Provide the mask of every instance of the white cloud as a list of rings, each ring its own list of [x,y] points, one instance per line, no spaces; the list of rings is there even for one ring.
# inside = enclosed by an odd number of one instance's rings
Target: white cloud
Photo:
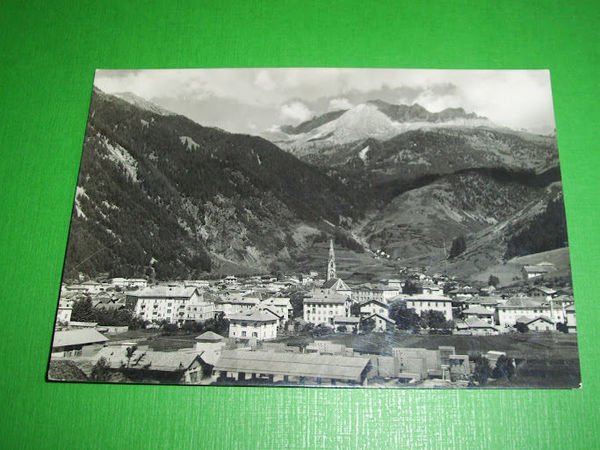
[[[271,91],[275,89],[277,85],[276,84],[267,70],[261,70],[256,76],[254,84],[260,88],[266,91]]]
[[[288,69],[197,69],[175,70],[97,71],[95,85],[109,93],[128,91],[175,111],[191,115],[200,122],[210,115],[211,124],[221,121],[231,129],[239,131],[248,130],[248,113],[253,114],[252,119],[260,129],[266,128],[278,120],[306,120],[313,114],[321,114],[329,109],[346,108],[345,99],[351,105],[370,99],[383,97],[392,102],[405,103],[417,102],[434,111],[450,107],[460,107],[484,116],[497,123],[515,128],[553,129],[554,121],[549,73],[541,70],[425,70],[399,69],[314,69],[292,68]],[[212,111],[207,110],[207,102],[211,103]],[[238,112],[230,105],[239,105]],[[178,110],[178,103],[186,106]]]
[[[299,101],[295,101],[285,104],[281,108],[281,112],[284,117],[291,120],[295,122],[302,122],[307,120],[311,118],[313,114],[309,108],[303,103]]]
[[[331,111],[347,109],[351,109],[354,105],[346,98],[335,98],[331,100],[330,99],[328,108],[330,112]]]

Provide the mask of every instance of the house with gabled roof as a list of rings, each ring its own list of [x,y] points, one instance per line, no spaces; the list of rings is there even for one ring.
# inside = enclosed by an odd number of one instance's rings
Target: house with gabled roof
[[[521,323],[527,326],[530,331],[555,331],[556,327],[553,321],[549,318],[545,316],[538,316],[534,318],[529,317],[525,316],[522,316],[516,319],[516,323]]]
[[[499,333],[499,329],[487,320],[483,320],[477,317],[470,317],[460,321],[456,321],[456,334],[473,335],[495,335]]]
[[[489,324],[493,324],[495,315],[495,311],[480,305],[474,305],[462,311],[462,314],[465,319],[478,319],[486,322]]]
[[[342,279],[338,278],[332,278],[327,280],[322,284],[321,289],[328,291],[332,293],[337,293],[343,295],[352,296],[352,290]]]
[[[268,311],[255,310],[246,311],[242,313],[234,314],[228,316],[229,322],[229,337],[237,339],[254,339],[258,341],[267,340],[276,338],[279,320],[277,315]]]
[[[361,317],[365,317],[369,316],[373,314],[378,314],[384,317],[389,317],[389,307],[387,303],[379,300],[369,300],[364,302],[360,305],[360,313]]]
[[[373,329],[374,332],[383,332],[395,330],[396,324],[393,320],[388,317],[387,312],[385,315],[377,313],[374,313],[364,317],[364,320],[372,320],[375,326]]]
[[[551,273],[557,270],[554,264],[547,262],[543,262],[533,265],[527,265],[523,266],[522,271],[522,275],[524,280],[528,280],[540,277]]]

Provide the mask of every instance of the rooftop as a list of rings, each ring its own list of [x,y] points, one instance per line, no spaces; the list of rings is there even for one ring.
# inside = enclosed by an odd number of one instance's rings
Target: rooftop
[[[200,335],[195,338],[196,341],[203,342],[217,342],[221,341],[225,339],[224,337],[212,331],[206,331]]]
[[[497,309],[518,308],[540,308],[544,306],[542,300],[540,300],[528,297],[513,297],[508,299],[504,305],[498,305]]]
[[[331,293],[323,291],[316,290],[311,293],[312,297],[306,297],[304,300],[304,304],[309,303],[342,304],[346,303],[348,296],[336,293]]]
[[[463,314],[468,315],[468,314],[479,315],[493,315],[494,313],[488,309],[484,307],[476,305],[474,305],[463,311]]]
[[[362,374],[369,364],[369,358],[339,356],[333,355],[287,353],[239,350],[231,351],[223,351],[221,357],[215,366],[215,370],[232,372],[261,373],[276,375],[283,375],[303,377],[333,379],[353,381],[361,381]]]
[[[129,369],[148,370],[167,372],[183,371],[189,368],[197,357],[196,352],[182,351],[159,352],[157,351],[142,351],[138,349],[134,352],[132,357],[128,360],[126,354],[126,348],[119,346],[109,346],[101,349],[95,357],[96,361],[104,357],[110,367],[114,369],[126,367]]]
[[[92,328],[86,328],[82,329],[78,329],[61,331],[56,331],[54,335],[52,347],[55,348],[69,346],[73,346],[107,342],[109,338],[107,338],[96,330]]]
[[[234,321],[244,321],[267,322],[274,322],[278,320],[273,314],[267,313],[260,311],[255,310],[251,310],[243,313],[229,315],[227,319]]]
[[[128,293],[128,296],[140,298],[160,298],[171,299],[175,298],[180,299],[188,299],[198,290],[194,287],[185,287],[163,286],[157,286],[153,287],[149,287]]]

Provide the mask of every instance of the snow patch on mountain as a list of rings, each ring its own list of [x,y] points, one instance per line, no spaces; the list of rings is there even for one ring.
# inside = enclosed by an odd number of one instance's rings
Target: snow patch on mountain
[[[86,218],[86,216],[82,209],[80,201],[80,198],[84,198],[89,199],[89,198],[83,187],[79,186],[76,187],[75,204],[75,210],[78,218]]]
[[[358,155],[360,159],[364,162],[367,162],[368,156],[367,156],[370,149],[370,148],[368,145],[360,151]]]
[[[455,118],[443,121],[435,122],[425,120],[405,121],[396,121],[382,111],[374,103],[367,103],[358,105],[347,111],[339,117],[309,131],[304,133],[280,137],[276,141],[279,146],[299,154],[309,154],[324,148],[345,144],[370,138],[381,140],[386,140],[408,131],[420,129],[433,129],[443,127],[461,127],[496,126],[486,118],[477,117]],[[369,150],[365,150],[364,157]]]
[[[181,143],[186,146],[186,147],[188,151],[193,151],[198,149],[199,148],[199,144],[194,141],[191,137],[187,136],[180,136],[179,138]]]
[[[118,144],[111,144],[106,137],[103,138],[104,144],[107,151],[108,151],[107,156],[110,160],[123,169],[126,175],[134,182],[138,182],[137,173],[138,173],[137,162],[129,152]]]

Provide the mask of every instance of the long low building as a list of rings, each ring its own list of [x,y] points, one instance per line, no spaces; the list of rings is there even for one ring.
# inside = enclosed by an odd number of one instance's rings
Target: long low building
[[[354,384],[365,384],[367,375],[370,368],[370,359],[362,357],[352,357],[333,355],[288,353],[240,350],[222,351],[221,357],[214,368],[221,382],[233,379],[239,381],[273,382],[317,384],[333,384],[340,382]]]

